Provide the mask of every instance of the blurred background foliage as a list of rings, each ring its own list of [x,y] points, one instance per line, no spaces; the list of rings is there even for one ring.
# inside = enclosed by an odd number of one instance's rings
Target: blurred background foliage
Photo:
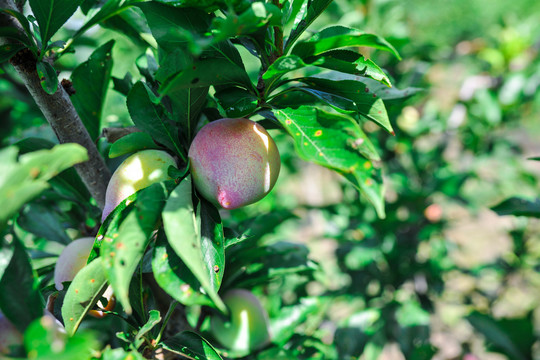
[[[527,158],[540,155],[540,20],[540,2],[532,0],[431,0],[336,0],[309,30],[314,32],[331,24],[345,25],[382,35],[398,49],[404,60],[398,61],[387,53],[361,50],[389,73],[396,88],[419,87],[425,91],[401,103],[386,103],[396,132],[394,137],[368,123],[365,127],[380,148],[385,176],[387,219],[380,219],[349,184],[329,171],[296,158],[291,139],[274,131],[284,166],[273,193],[256,205],[222,214],[227,227],[248,230],[253,239],[229,250],[228,259],[253,257],[253,263],[261,263],[270,270],[273,262],[285,262],[292,267],[284,278],[255,267],[240,277],[246,287],[261,283],[260,278],[277,278],[255,289],[269,311],[276,342],[292,340],[286,349],[262,351],[256,359],[495,359],[539,359],[540,301],[540,224],[535,218],[498,215],[492,208],[510,197],[537,198],[539,190],[540,163]],[[31,135],[54,141],[54,136],[26,91],[5,64],[0,77],[0,141],[3,147]],[[23,209],[16,229],[23,240],[35,243],[35,268],[48,269],[46,252],[58,253],[54,243],[44,246],[44,239],[65,236],[46,229],[36,236],[36,214],[76,235],[84,210],[66,202],[46,211],[48,204],[38,199]],[[61,77],[69,77],[75,66],[86,60],[94,48],[114,38],[112,75],[121,80],[128,72],[135,76],[145,48],[110,30],[95,27],[77,40],[76,53],[63,56],[57,64]],[[109,90],[103,112],[106,126],[131,126],[123,94]],[[67,38],[82,25],[76,15],[63,30]],[[253,78],[257,78],[257,67],[247,53],[242,53]],[[248,251],[255,242],[267,251],[256,254]],[[238,280],[232,270],[224,282]],[[281,254],[276,259],[264,254]],[[100,138],[104,154],[107,146]]]

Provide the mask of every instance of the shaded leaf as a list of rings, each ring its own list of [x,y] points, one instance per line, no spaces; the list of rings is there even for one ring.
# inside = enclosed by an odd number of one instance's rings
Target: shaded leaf
[[[528,216],[531,217],[540,217],[540,199],[536,199],[533,201],[515,197],[512,197],[502,202],[491,208],[495,212],[500,215]]]
[[[226,87],[216,92],[214,96],[225,111],[227,117],[236,118],[245,117],[254,112],[257,107],[258,101],[257,97],[248,91],[237,87]]]
[[[164,145],[173,152],[185,159],[184,153],[178,139],[178,130],[168,118],[162,106],[158,104],[158,100],[148,87],[143,83],[139,81],[133,87],[127,97],[127,104],[130,115],[135,125],[141,130],[149,134],[157,142]]]
[[[160,149],[160,147],[152,140],[151,136],[146,133],[142,132],[135,132],[122,137],[114,142],[111,146],[109,150],[109,157],[114,158],[119,156],[128,154],[147,149]]]
[[[23,244],[15,235],[10,245],[4,240],[0,240],[2,247],[0,250],[0,311],[23,333],[33,320],[40,318],[43,314],[44,302],[39,289],[39,282],[37,276],[33,270],[29,257]]]
[[[195,332],[185,331],[169,338],[161,343],[161,347],[177,354],[183,355],[189,358],[204,360],[222,360],[222,358],[209,342]]]
[[[497,320],[487,315],[476,312],[474,312],[467,316],[467,319],[475,329],[484,335],[491,346],[493,350],[505,354],[512,359],[521,360],[532,359],[532,348],[535,338],[532,319],[528,318],[516,319],[503,319]]]
[[[111,40],[94,51],[88,60],[80,65],[74,70],[71,78],[76,92],[71,99],[80,117],[93,140],[97,139],[100,133],[102,112],[106,97],[107,91],[111,77],[111,73],[113,64],[112,53],[112,48],[115,40]]]
[[[20,227],[33,234],[51,241],[55,241],[67,245],[72,241],[65,230],[61,220],[56,213],[53,212],[45,206],[39,204],[31,203],[25,206],[22,212],[17,219],[17,223]]]
[[[207,30],[210,23],[210,16],[203,11],[192,8],[180,8],[170,6],[156,2],[144,2],[136,5],[143,11],[146,17],[153,36],[161,48],[171,51],[179,47],[185,49],[196,47],[194,35],[203,33]]]
[[[10,60],[16,53],[25,48],[26,48],[26,46],[22,44],[7,44],[0,46],[0,63],[2,63]]]

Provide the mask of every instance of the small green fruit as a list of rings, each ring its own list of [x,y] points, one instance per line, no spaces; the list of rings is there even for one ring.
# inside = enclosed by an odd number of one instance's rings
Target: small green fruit
[[[143,150],[132,155],[122,162],[113,174],[107,188],[106,195],[106,203],[102,215],[102,221],[125,199],[137,191],[158,182],[169,179],[168,170],[169,166],[177,166],[174,158],[164,151],[156,150]]]
[[[10,347],[12,346],[21,345],[23,341],[23,338],[21,334],[13,324],[0,312],[0,353],[5,355],[10,353]]]
[[[224,302],[228,308],[230,313],[230,321],[226,321],[223,317],[219,316],[212,317],[211,322],[211,331],[214,337],[223,345],[231,350],[240,351],[251,351],[266,345],[270,339],[268,319],[267,313],[263,308],[257,298],[249,291],[241,289],[235,289],[227,292],[223,298]]]
[[[253,203],[261,199],[271,191],[278,177],[281,163],[279,153],[274,141],[263,127],[252,121],[244,118],[236,119],[225,118],[207,124],[195,136],[189,150],[190,168],[195,186],[200,193],[209,201],[226,209],[233,209]]]
[[[63,290],[63,282],[73,280],[75,276],[86,264],[94,243],[94,237],[85,237],[73,241],[64,248],[57,261],[54,272],[54,279],[56,290]]]

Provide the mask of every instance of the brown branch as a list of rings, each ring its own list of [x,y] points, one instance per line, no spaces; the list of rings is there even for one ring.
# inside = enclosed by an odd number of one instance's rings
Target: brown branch
[[[26,87],[54,131],[60,143],[77,143],[85,147],[88,152],[89,160],[74,167],[99,206],[103,208],[105,201],[105,193],[111,174],[92,139],[89,135],[64,88],[59,85],[57,91],[51,95],[47,94],[42,88],[36,69],[36,59],[30,51],[23,50],[13,58],[11,62]],[[18,22],[12,17],[0,14],[0,26],[14,27],[23,32]],[[13,0],[0,0],[0,8],[18,10]],[[0,44],[7,43],[6,39],[0,38]]]

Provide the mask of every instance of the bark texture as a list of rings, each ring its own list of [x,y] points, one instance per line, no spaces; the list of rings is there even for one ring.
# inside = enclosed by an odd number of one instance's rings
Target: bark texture
[[[77,143],[85,147],[88,152],[89,160],[74,167],[99,206],[103,209],[105,202],[105,193],[111,174],[90,136],[83,124],[63,86],[59,84],[58,89],[54,94],[50,95],[43,90],[36,69],[36,59],[30,51],[23,50],[10,60],[18,74],[55,133],[60,143]],[[13,27],[23,31],[16,19],[0,13],[0,26]],[[0,8],[18,10],[16,6],[12,0],[0,0]],[[6,39],[0,38],[0,44],[10,42]]]

